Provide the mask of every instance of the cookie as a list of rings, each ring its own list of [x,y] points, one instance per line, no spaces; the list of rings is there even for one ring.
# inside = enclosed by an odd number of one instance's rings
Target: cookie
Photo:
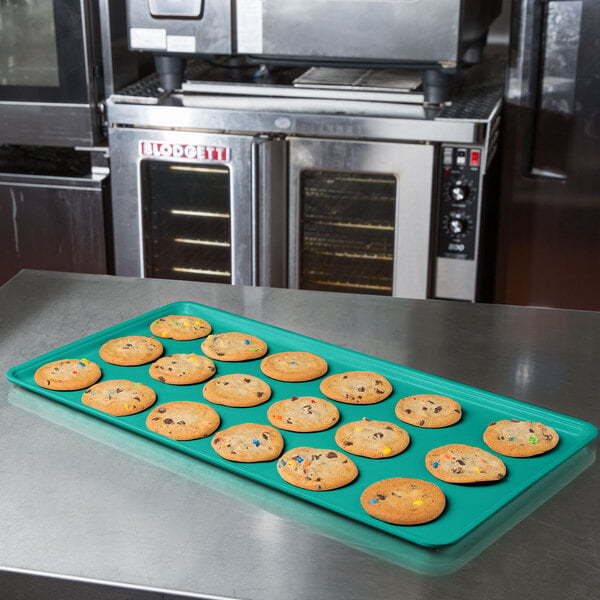
[[[361,495],[360,500],[363,509],[374,518],[397,525],[417,525],[433,521],[441,515],[446,505],[446,498],[443,492],[436,484],[419,479],[398,477],[378,481],[367,487]]]
[[[353,404],[372,404],[380,402],[387,398],[391,393],[393,388],[390,382],[384,377],[376,373],[364,371],[351,371],[332,375],[323,380],[320,385],[321,392],[327,397],[333,400],[344,403]]]
[[[399,454],[406,449],[410,441],[410,436],[405,430],[392,423],[364,418],[360,421],[347,423],[338,428],[335,434],[335,441],[342,449],[352,454],[369,458],[377,459],[391,457]]]
[[[181,341],[192,340],[205,337],[212,332],[212,326],[205,320],[195,317],[187,315],[169,315],[153,321],[150,325],[150,330],[153,335],[163,338],[169,338]]]
[[[220,418],[217,412],[210,406],[196,402],[186,401],[173,401],[154,408],[149,414],[146,420],[146,425],[149,430],[178,441],[182,441],[203,438],[213,433],[220,426]]]
[[[152,388],[137,382],[126,380],[107,380],[96,384],[85,391],[82,396],[82,402],[86,405],[115,416],[123,416],[135,414],[144,411],[156,402],[156,394]]]
[[[212,449],[222,457],[227,460],[246,463],[271,461],[279,457],[283,449],[284,441],[280,433],[274,428],[267,425],[251,423],[243,423],[217,432],[211,442]]]
[[[316,397],[294,397],[271,404],[266,414],[269,422],[280,429],[297,432],[313,432],[326,430],[339,422],[340,414],[336,406],[324,399]]]
[[[255,336],[244,333],[234,332],[228,332],[215,335],[211,335],[201,343],[202,350],[206,355],[215,360],[233,362],[252,360],[263,357],[267,352],[268,348],[266,343],[261,339]]]
[[[462,412],[461,405],[456,401],[445,396],[429,394],[420,394],[403,398],[398,401],[395,410],[396,415],[401,421],[418,427],[427,428],[443,428],[457,423],[462,417]]]
[[[262,380],[256,377],[244,374],[228,374],[210,380],[203,388],[203,396],[211,403],[233,407],[252,407],[263,403],[269,400],[272,392],[270,386]]]
[[[326,373],[328,369],[328,364],[324,359],[317,355],[309,352],[295,351],[290,351],[273,354],[268,356],[261,361],[260,367],[262,372],[269,377],[280,381],[289,382],[296,382],[309,381],[320,377]]]
[[[38,368],[34,374],[34,380],[38,385],[47,389],[63,391],[70,391],[83,389],[93,384],[99,380],[102,375],[101,369],[97,364],[85,359],[65,359],[55,361],[45,364]]]
[[[545,453],[554,448],[559,443],[559,435],[554,429],[539,422],[523,421],[513,419],[490,423],[483,435],[484,442],[494,451],[509,457],[530,457]]]
[[[428,452],[425,458],[425,465],[429,472],[437,478],[448,483],[470,483],[492,481],[500,481],[506,474],[506,467],[501,459],[480,448],[462,444],[450,444],[433,449]]]
[[[279,460],[277,464],[277,470],[282,479],[294,486],[313,491],[325,491],[340,488],[352,482],[358,475],[358,469],[353,461],[341,452],[328,449],[317,449],[309,447],[297,447],[286,452]]]
[[[150,376],[155,379],[164,383],[175,385],[185,385],[199,383],[208,379],[216,372],[216,368],[213,362],[209,358],[196,354],[192,353],[190,354],[175,354],[163,357],[153,363],[149,370]]]
[[[155,360],[162,355],[164,349],[161,342],[152,337],[146,336],[129,336],[112,339],[104,343],[101,347],[99,352],[102,359],[111,364],[123,366],[135,366],[145,364]]]

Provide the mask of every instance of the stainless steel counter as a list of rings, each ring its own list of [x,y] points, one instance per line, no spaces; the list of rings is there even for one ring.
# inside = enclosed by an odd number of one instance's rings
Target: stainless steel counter
[[[358,525],[121,430],[22,389],[1,378],[0,401],[3,429],[0,439],[0,599],[73,598],[155,599],[177,597],[260,599],[439,599],[450,600],[524,598],[591,600],[600,588],[600,564],[598,559],[600,470],[595,460],[595,445],[569,464],[567,469],[534,496],[526,497],[489,529],[455,549],[429,551],[394,541]],[[0,288],[0,368],[4,373],[12,366],[171,301],[192,300],[587,420],[599,426],[600,373],[597,356],[600,345],[600,313],[412,300],[102,276],[24,271]]]

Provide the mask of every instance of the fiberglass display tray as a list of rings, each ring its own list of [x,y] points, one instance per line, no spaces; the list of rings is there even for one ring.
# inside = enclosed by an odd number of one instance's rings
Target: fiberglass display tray
[[[427,547],[442,547],[458,542],[534,485],[544,485],[542,480],[594,439],[598,432],[591,423],[346,349],[289,331],[193,302],[177,302],[149,312],[69,344],[14,367],[7,375],[10,381],[44,396],[207,462],[408,541]],[[294,396],[323,396],[318,386],[324,377],[347,371],[374,371],[388,378],[394,388],[391,396],[378,404],[354,405],[333,402],[340,411],[340,421],[331,428],[322,432],[300,433],[280,430],[285,442],[284,452],[298,446],[340,450],[334,439],[336,429],[345,423],[367,418],[395,423],[407,431],[412,439],[406,451],[392,458],[368,459],[345,452],[359,468],[359,475],[351,484],[335,490],[310,491],[287,484],[276,471],[277,460],[260,463],[236,463],[221,458],[211,447],[212,436],[190,441],[176,441],[148,430],[145,425],[147,414],[160,404],[178,400],[197,401],[211,406],[220,414],[221,424],[217,431],[245,422],[269,424],[266,412],[272,403]],[[210,322],[213,334],[236,331],[258,336],[268,344],[268,354],[287,351],[311,351],[327,360],[329,372],[319,379],[298,383],[281,382],[265,376],[260,369],[261,358],[242,362],[214,362],[217,368],[215,377],[230,373],[242,373],[259,377],[270,385],[272,392],[270,400],[256,407],[238,408],[210,404],[202,394],[203,383],[182,386],[165,384],[149,377],[150,364],[128,367],[108,364],[98,356],[101,345],[112,338],[151,334],[149,328],[152,321],[171,314],[196,316]],[[560,437],[559,445],[548,453],[528,458],[512,458],[499,455],[507,467],[507,476],[500,481],[486,484],[450,484],[436,479],[426,470],[424,458],[429,450],[445,444],[460,443],[479,447],[494,454],[483,442],[483,433],[489,422],[513,419],[541,422],[555,429]],[[44,363],[67,358],[84,358],[98,364],[103,372],[100,380],[129,379],[152,387],[157,393],[157,402],[145,411],[131,416],[116,417],[84,405],[81,400],[84,390],[62,392],[45,389],[34,383],[34,372]],[[359,499],[363,489],[376,481],[391,477],[412,477],[436,483],[446,495],[447,505],[441,516],[430,523],[410,526],[393,525],[373,518],[362,509]],[[451,397],[462,405],[463,417],[457,424],[439,429],[424,429],[400,422],[394,413],[399,398],[422,393],[438,394]],[[202,353],[200,345],[204,339],[181,341],[159,338],[164,347],[164,356],[177,353]]]

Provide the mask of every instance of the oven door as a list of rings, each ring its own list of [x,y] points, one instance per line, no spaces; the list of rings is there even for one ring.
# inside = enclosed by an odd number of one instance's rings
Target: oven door
[[[103,94],[102,67],[98,14],[98,7],[107,1],[95,2],[88,0],[13,0],[0,3],[0,143],[63,146],[92,146],[100,139],[100,118],[91,109]]]
[[[306,139],[292,138],[289,142],[290,164],[290,245],[289,262],[290,286],[297,288],[399,296],[411,298],[425,298],[429,297],[433,174],[434,170],[434,147],[430,145]]]
[[[258,158],[271,154],[264,148],[270,141],[250,136],[121,128],[112,128],[109,133],[111,157],[113,222],[116,274],[250,285],[259,282],[257,231],[259,225],[275,218],[260,200],[259,195],[270,186],[257,183]],[[266,235],[261,237],[261,247],[267,249],[273,240]],[[269,274],[263,272],[259,276],[269,282]],[[286,228],[279,226],[276,231]]]

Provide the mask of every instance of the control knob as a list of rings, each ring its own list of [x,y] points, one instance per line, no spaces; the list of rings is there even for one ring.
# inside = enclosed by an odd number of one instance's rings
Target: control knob
[[[451,184],[450,189],[450,195],[452,199],[456,202],[464,202],[469,194],[469,187],[467,183],[461,180],[457,180]]]
[[[453,234],[461,234],[466,232],[468,228],[469,224],[467,219],[462,215],[452,215],[448,222],[448,227],[449,231]]]

